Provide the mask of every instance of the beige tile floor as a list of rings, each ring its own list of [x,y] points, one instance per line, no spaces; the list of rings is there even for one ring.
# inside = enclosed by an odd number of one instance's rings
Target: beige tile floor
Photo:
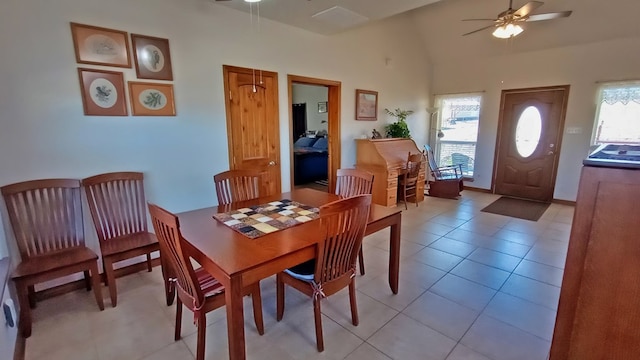
[[[374,360],[379,359],[420,360],[544,360],[548,354],[553,329],[573,211],[573,207],[552,204],[538,223],[480,212],[482,208],[498,197],[466,190],[460,200],[428,198],[417,208],[411,205],[403,214],[400,285],[399,295],[392,295],[387,283],[388,255],[388,230],[368,237],[364,241],[366,275],[356,277],[360,326],[351,326],[347,292],[343,291],[323,301],[323,324],[326,350],[322,353],[316,352],[312,303],[291,288],[286,293],[286,307],[283,322],[275,321],[275,280],[271,278],[261,281],[266,333],[261,337],[256,333],[249,297],[245,303],[247,359],[316,359]],[[35,310],[33,332],[26,344],[27,360],[194,359],[196,339],[191,313],[184,311],[182,341],[173,342],[174,306],[168,308],[164,302],[160,271],[156,267],[152,273],[141,272],[118,279],[119,300],[117,308],[110,308],[107,292],[104,288],[106,310],[99,312],[90,292],[78,291],[41,302]],[[207,359],[228,359],[225,309],[208,313],[207,344]]]

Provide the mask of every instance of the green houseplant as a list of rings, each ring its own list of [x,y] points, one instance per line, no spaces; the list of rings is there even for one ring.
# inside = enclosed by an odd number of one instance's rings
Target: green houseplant
[[[401,110],[398,108],[393,111],[388,110],[390,109],[385,108],[385,112],[389,115],[397,118],[397,121],[391,124],[386,125],[385,129],[387,137],[396,138],[410,138],[410,131],[406,122],[406,118],[414,112],[411,110]]]

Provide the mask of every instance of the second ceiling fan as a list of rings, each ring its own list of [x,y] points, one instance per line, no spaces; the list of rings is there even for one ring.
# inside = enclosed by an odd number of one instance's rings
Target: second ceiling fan
[[[535,14],[530,14],[545,3],[538,1],[530,1],[514,11],[513,6],[513,0],[510,0],[508,9],[502,12],[494,19],[464,19],[461,21],[493,21],[494,23],[476,30],[463,34],[464,36],[479,32],[491,28],[495,28],[493,35],[499,38],[510,38],[519,35],[523,30],[519,24],[525,22],[540,21],[561,18],[570,16],[573,11],[566,11],[549,13]]]

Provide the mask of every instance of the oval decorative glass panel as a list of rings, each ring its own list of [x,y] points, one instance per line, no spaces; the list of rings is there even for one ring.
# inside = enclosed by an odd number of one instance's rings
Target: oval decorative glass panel
[[[517,121],[517,125],[515,133],[515,138],[516,148],[521,157],[527,158],[532,155],[539,143],[542,129],[542,119],[539,110],[533,106],[528,106],[522,113]]]

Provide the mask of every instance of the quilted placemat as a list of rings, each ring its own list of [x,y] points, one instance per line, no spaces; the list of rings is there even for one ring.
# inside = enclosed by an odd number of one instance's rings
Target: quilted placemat
[[[248,207],[214,215],[215,219],[250,238],[255,238],[304,223],[319,217],[319,209],[290,200],[286,199],[255,206]]]

